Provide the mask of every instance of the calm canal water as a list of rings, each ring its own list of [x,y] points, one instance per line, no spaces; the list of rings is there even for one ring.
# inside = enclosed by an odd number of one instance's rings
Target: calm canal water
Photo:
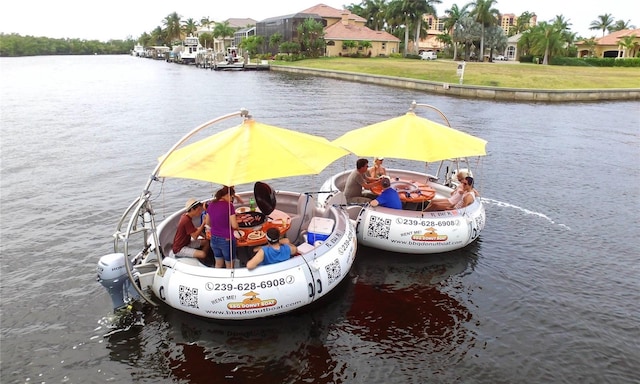
[[[640,284],[638,263],[640,194],[640,104],[633,102],[554,104],[514,103],[447,98],[407,90],[268,72],[216,72],[125,56],[0,58],[1,146],[1,383],[208,383],[212,382],[261,383],[636,383],[640,381]],[[487,225],[478,242],[450,254],[423,257],[393,255],[361,247],[349,281],[327,302],[298,314],[240,324],[220,324],[192,318],[169,308],[147,309],[142,326],[107,336],[112,302],[96,280],[95,266],[100,256],[111,252],[111,237],[120,214],[140,192],[159,156],[184,134],[201,123],[246,107],[258,121],[334,138],[351,129],[404,114],[412,100],[441,108],[454,127],[489,140],[488,152],[476,174],[487,209]],[[330,174],[353,166],[355,156],[337,162],[319,176],[270,181],[277,188],[314,192]],[[187,181],[167,191],[168,213],[179,208],[186,196],[208,197],[213,187]],[[387,167],[418,167],[389,159]]]

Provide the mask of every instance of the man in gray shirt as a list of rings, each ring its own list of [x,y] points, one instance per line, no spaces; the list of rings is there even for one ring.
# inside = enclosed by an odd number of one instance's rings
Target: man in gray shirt
[[[356,169],[352,171],[347,180],[345,186],[344,193],[347,203],[365,204],[370,202],[374,196],[367,197],[363,195],[363,189],[370,189],[381,181],[377,179],[366,176],[368,169],[368,160],[362,158],[357,160],[356,165]]]

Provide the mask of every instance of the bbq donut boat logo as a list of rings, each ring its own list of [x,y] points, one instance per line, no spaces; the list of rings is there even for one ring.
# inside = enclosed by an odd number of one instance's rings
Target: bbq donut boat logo
[[[240,302],[231,302],[227,304],[227,308],[231,310],[242,310],[263,308],[275,306],[277,303],[277,299],[267,299],[263,300],[258,297],[259,293],[252,291],[250,291],[242,295],[248,297]]]
[[[431,227],[430,227],[426,229],[424,234],[415,234],[410,238],[415,241],[419,241],[440,242],[445,241],[449,238],[448,237],[447,235],[438,235],[438,234],[435,228]]]

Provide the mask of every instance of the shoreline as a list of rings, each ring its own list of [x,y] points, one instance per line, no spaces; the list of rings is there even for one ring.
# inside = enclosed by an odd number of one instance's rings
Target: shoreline
[[[269,70],[282,72],[313,75],[336,79],[409,89],[423,91],[447,96],[467,98],[522,102],[570,102],[593,101],[631,101],[640,100],[640,89],[636,88],[622,89],[587,89],[565,90],[531,89],[509,88],[483,86],[465,85],[379,75],[375,75],[342,71],[296,67],[281,65],[271,65]]]

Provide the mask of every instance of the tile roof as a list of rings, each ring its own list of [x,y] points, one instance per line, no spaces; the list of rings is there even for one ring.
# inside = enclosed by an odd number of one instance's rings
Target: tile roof
[[[367,27],[353,24],[346,25],[341,22],[338,22],[325,29],[325,40],[358,40],[381,41],[387,41],[400,42],[400,39],[384,31],[378,31],[372,30]]]
[[[640,29],[635,29],[633,30],[629,29],[617,31],[603,37],[599,39],[596,39],[598,45],[617,45],[619,40],[624,37],[634,35],[634,34],[638,37],[640,37]]]
[[[323,18],[334,18],[341,19],[343,11],[349,13],[349,18],[353,18],[357,22],[366,23],[366,19],[365,19],[360,16],[353,14],[349,11],[345,9],[341,10],[333,8],[324,4],[319,4],[312,7],[299,12],[302,13],[306,13],[317,14]]]
[[[229,24],[230,27],[237,28],[243,28],[248,26],[249,25],[255,26],[257,22],[256,20],[249,18],[230,18],[226,20]]]

